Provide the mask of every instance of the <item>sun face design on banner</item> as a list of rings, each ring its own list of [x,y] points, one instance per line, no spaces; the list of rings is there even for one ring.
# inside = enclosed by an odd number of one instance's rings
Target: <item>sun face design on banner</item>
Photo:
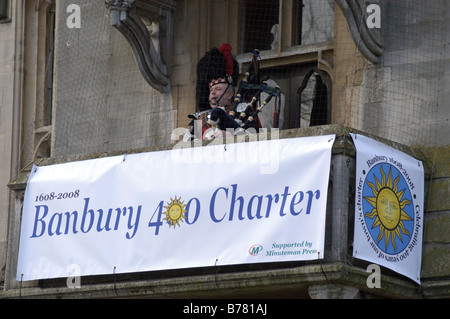
[[[363,189],[363,205],[365,222],[368,226],[371,237],[382,251],[388,254],[396,254],[404,250],[410,240],[414,225],[414,214],[411,194],[408,186],[404,178],[397,168],[389,164],[377,164],[369,172],[365,181]]]
[[[167,210],[166,211],[162,213],[166,215],[166,217],[162,220],[166,220],[169,225],[169,229],[172,225],[175,228],[176,225],[180,226],[180,222],[181,220],[182,222],[186,219],[186,215],[187,210],[185,209],[187,205],[182,202],[181,200],[181,196],[178,200],[176,196],[175,199],[171,199],[170,203],[166,203],[169,205],[163,207]]]

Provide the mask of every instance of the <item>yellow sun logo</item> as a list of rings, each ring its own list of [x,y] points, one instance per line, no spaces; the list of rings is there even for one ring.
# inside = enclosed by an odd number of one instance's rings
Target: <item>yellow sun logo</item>
[[[364,217],[372,219],[375,218],[372,225],[372,230],[379,226],[379,233],[377,239],[377,243],[381,241],[384,236],[386,252],[388,251],[389,240],[391,242],[394,252],[398,251],[396,242],[404,246],[402,233],[410,237],[410,233],[406,228],[404,222],[413,220],[405,211],[405,207],[411,204],[411,201],[404,197],[406,188],[399,191],[399,182],[402,177],[399,171],[397,176],[393,181],[392,170],[390,165],[387,179],[382,166],[380,164],[381,181],[379,181],[380,175],[373,174],[372,182],[366,180],[367,185],[372,190],[373,196],[365,196],[364,198],[371,206],[372,210],[366,213]],[[401,241],[397,242],[397,237]]]
[[[186,214],[187,210],[185,210],[186,206],[188,206],[181,201],[181,197],[177,199],[177,197],[174,199],[171,198],[171,202],[166,204],[169,206],[165,206],[163,207],[167,210],[163,213],[167,216],[162,220],[166,220],[169,225],[169,229],[172,225],[175,229],[175,225],[181,226],[180,225],[180,221],[184,221],[185,218],[186,220]]]

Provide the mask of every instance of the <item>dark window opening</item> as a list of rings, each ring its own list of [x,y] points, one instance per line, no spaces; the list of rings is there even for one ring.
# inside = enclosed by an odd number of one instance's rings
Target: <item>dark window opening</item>
[[[6,22],[10,21],[9,12],[9,0],[0,0],[0,22]]]
[[[254,49],[263,50],[271,50],[271,46],[275,39],[273,33],[277,27],[279,22],[279,0],[246,0],[244,6],[244,24],[243,33],[242,53],[250,52]]]
[[[283,45],[293,46],[302,44],[302,26],[303,4],[303,0],[294,0],[289,7],[285,6],[280,13],[280,0],[245,0],[242,9],[242,20],[244,24],[243,30],[241,36],[241,42],[242,53],[246,53],[250,52],[254,49],[262,50],[276,50],[280,42],[280,32],[291,34],[291,39]],[[290,30],[280,30],[280,17],[291,20]]]

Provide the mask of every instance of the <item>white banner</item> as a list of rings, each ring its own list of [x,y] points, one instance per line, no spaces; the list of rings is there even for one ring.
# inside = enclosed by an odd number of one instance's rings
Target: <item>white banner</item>
[[[323,259],[325,227],[325,217],[333,135],[325,136],[251,142],[146,153],[97,159],[50,166],[34,167],[26,189],[22,220],[17,279],[26,280],[69,277],[75,268],[80,276],[249,263]]]
[[[357,150],[356,172],[355,217],[353,257],[361,259],[381,265],[420,283],[420,277],[422,246],[423,220],[424,174],[422,162],[404,153],[364,136],[351,134]]]

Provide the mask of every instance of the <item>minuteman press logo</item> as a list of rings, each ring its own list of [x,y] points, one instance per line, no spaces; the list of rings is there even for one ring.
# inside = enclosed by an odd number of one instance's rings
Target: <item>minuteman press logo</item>
[[[253,256],[257,256],[263,249],[263,246],[259,245],[260,244],[256,244],[252,246],[251,246],[249,250],[249,254]]]

